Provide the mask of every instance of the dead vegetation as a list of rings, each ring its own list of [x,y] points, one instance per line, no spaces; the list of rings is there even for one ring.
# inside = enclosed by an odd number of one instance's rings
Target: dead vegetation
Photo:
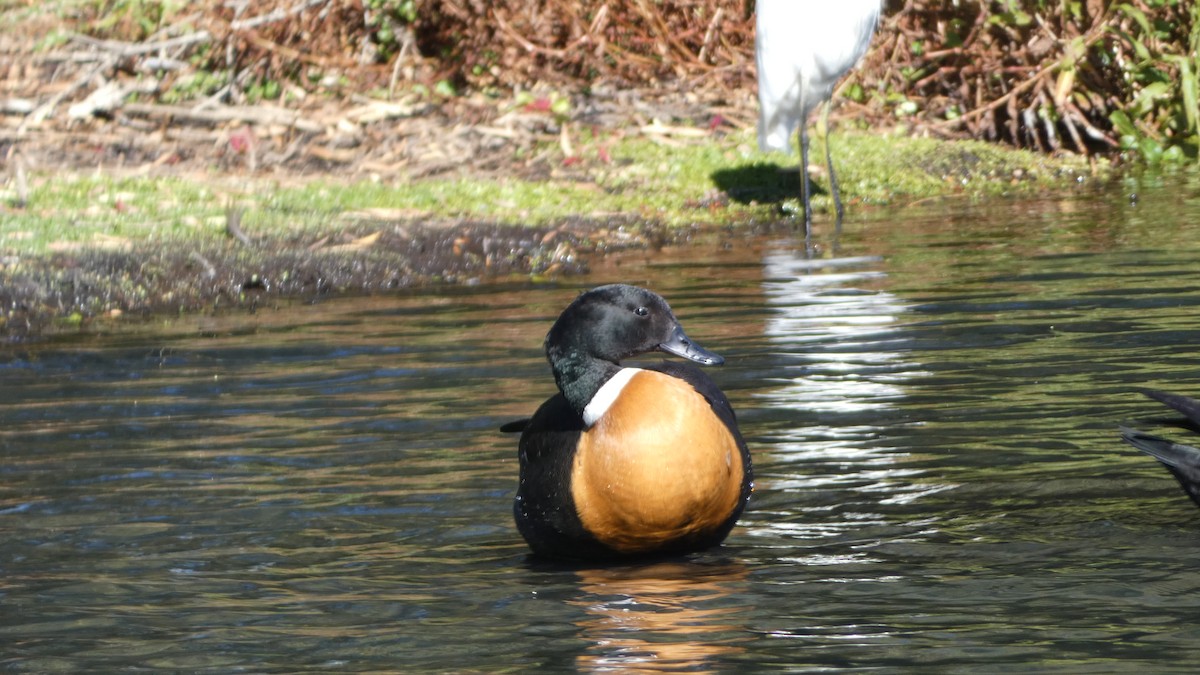
[[[195,160],[242,169],[349,170],[420,177],[452,170],[508,170],[514,152],[533,157],[537,144],[560,140],[563,121],[620,128],[662,120],[703,128],[754,124],[753,3],[746,0],[663,1],[551,0],[487,3],[476,0],[275,0],[259,3],[208,0],[184,4],[95,0],[53,20],[32,2],[3,9],[16,28],[0,34],[0,150],[10,162],[21,151],[45,164],[142,163],[172,165]],[[1147,158],[1196,154],[1197,7],[1191,2],[1078,0],[1071,3],[889,0],[871,51],[841,96],[841,116],[863,125],[952,138],[983,138],[1048,152],[1099,153],[1132,150]]]

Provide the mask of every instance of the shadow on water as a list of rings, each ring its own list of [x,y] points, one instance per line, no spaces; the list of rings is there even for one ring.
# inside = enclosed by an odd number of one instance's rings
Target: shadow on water
[[[1180,671],[1197,653],[1200,578],[1193,566],[1200,515],[1162,468],[1117,440],[1119,422],[1153,431],[1177,421],[1134,391],[1135,386],[1199,394],[1200,188],[1190,179],[1126,185],[1140,195],[1089,193],[1065,200],[938,205],[856,222],[848,222],[837,257],[813,257],[794,239],[762,239],[727,248],[664,249],[601,260],[591,278],[550,284],[504,284],[263,310],[256,315],[192,318],[115,335],[74,338],[6,353],[0,367],[0,665],[15,670],[325,671],[811,671],[847,667],[897,670]],[[540,344],[549,325],[580,288],[612,281],[646,284],[667,297],[691,336],[728,358],[712,375],[729,395],[755,457],[757,484],[750,508],[723,548],[684,559],[599,569],[532,564],[510,518],[517,471],[514,436],[497,433],[500,424],[530,414],[554,389]]]

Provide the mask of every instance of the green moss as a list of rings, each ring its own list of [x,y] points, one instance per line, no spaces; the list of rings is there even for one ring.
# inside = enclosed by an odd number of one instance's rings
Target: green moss
[[[559,149],[547,148],[549,177],[542,179],[460,177],[392,182],[316,180],[293,187],[277,187],[266,180],[117,177],[95,172],[36,177],[27,207],[13,210],[0,223],[0,251],[19,255],[40,254],[74,244],[103,246],[225,237],[225,212],[232,205],[243,210],[242,227],[257,237],[281,236],[300,230],[336,230],[349,212],[379,208],[398,217],[432,217],[504,223],[542,225],[570,218],[642,219],[671,226],[699,223],[733,224],[777,216],[781,210],[795,210],[799,183],[795,157],[759,153],[749,130],[718,139],[658,142],[640,136],[581,139],[576,161],[563,163]],[[854,133],[833,136],[835,161],[849,215],[861,209],[951,195],[978,199],[1001,194],[1033,193],[1061,187],[1089,171],[1082,160],[1060,160],[983,143],[942,141]],[[824,172],[814,171],[816,211],[830,208]],[[824,147],[817,136],[810,157],[814,166],[823,165]],[[13,202],[12,193],[0,193],[0,201]]]
[[[131,242],[207,235],[205,231],[220,231],[213,223],[223,226],[224,196],[213,192],[206,185],[179,179],[116,177],[90,172],[86,174],[65,173],[35,178],[25,209],[11,209],[6,217],[0,220],[0,251],[40,254],[77,244],[98,244],[104,246],[118,246]],[[12,195],[0,193],[0,201],[11,201]]]
[[[628,216],[677,225],[699,222],[730,223],[777,214],[780,201],[794,210],[798,192],[797,158],[776,154],[764,155],[757,150],[751,133],[739,133],[716,142],[708,139],[672,144],[654,142],[641,137],[619,139],[606,145],[595,138],[577,149],[579,169],[564,165],[561,178],[542,181],[511,179],[441,179],[386,184],[363,182],[347,184],[318,183],[279,193],[273,203],[331,214],[361,208],[385,208],[450,217],[541,225],[568,217]],[[833,137],[835,160],[846,202],[852,204],[883,205],[949,195],[977,198],[1052,189],[1091,171],[1084,160],[1060,160],[983,143],[949,143],[932,140],[853,134]],[[817,210],[829,208],[825,176],[814,174],[818,192],[814,200]],[[823,158],[825,149],[820,139],[814,139],[812,159]],[[600,161],[602,147],[609,161]]]

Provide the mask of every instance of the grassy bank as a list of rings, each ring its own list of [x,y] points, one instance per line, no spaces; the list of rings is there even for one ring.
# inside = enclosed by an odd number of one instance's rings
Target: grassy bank
[[[589,255],[701,228],[787,220],[797,210],[795,158],[758,153],[750,130],[718,137],[693,138],[652,133],[577,140],[569,160],[558,147],[539,148],[537,176],[530,178],[530,157],[513,156],[512,179],[503,170],[484,176],[463,173],[419,180],[274,177],[201,170],[160,176],[107,168],[31,174],[22,193],[11,180],[0,200],[5,206],[0,231],[0,331],[15,337],[85,324],[97,317],[200,310],[259,302],[272,297],[306,297],[338,292],[367,292],[432,283],[457,283],[516,275],[553,275],[582,271]],[[1065,190],[1083,180],[1102,179],[1080,160],[1061,160],[991,145],[852,133],[833,138],[849,223],[866,211],[940,198],[981,199]],[[825,177],[817,173],[819,223],[830,229]]]
[[[12,184],[0,197],[7,206],[0,232],[0,248],[6,256],[24,259],[70,249],[180,245],[228,238],[226,217],[231,208],[241,211],[241,227],[247,234],[268,240],[286,240],[302,234],[333,237],[354,220],[438,222],[477,221],[506,225],[547,227],[578,219],[636,221],[666,226],[730,224],[783,217],[797,208],[796,157],[758,153],[749,132],[738,132],[724,138],[684,141],[636,137],[581,145],[576,160],[561,160],[561,170],[535,180],[460,175],[422,180],[339,179],[334,175],[306,179],[220,173],[148,176],[107,168],[33,174],[24,208],[16,208],[18,195]],[[883,207],[900,208],[910,202],[951,196],[975,199],[1061,189],[1079,179],[1103,178],[1079,158],[1057,159],[982,143],[852,134],[834,136],[834,153],[849,217],[863,210]],[[813,166],[817,188],[814,209],[828,212],[827,178]],[[813,156],[823,156],[823,146],[816,140]]]

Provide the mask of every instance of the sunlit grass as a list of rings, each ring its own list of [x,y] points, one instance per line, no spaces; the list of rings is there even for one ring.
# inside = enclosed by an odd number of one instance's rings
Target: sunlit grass
[[[281,186],[269,178],[213,175],[194,177],[141,177],[97,171],[32,175],[27,205],[18,209],[13,187],[0,189],[5,216],[0,222],[0,249],[10,254],[37,254],[91,242],[112,245],[225,236],[225,214],[230,207],[243,211],[242,225],[259,237],[281,236],[300,230],[337,230],[351,213],[370,210],[399,219],[462,219],[499,223],[546,225],[572,218],[642,220],[673,226],[696,224],[735,224],[797,210],[797,157],[758,152],[751,131],[738,131],[721,138],[652,140],[640,135],[579,141],[573,162],[550,154],[550,163],[563,162],[547,179],[456,176],[421,180],[337,179],[326,177]],[[848,211],[891,206],[944,196],[976,198],[1062,189],[1090,171],[1083,160],[1052,158],[988,144],[849,133],[833,136],[834,157]],[[828,210],[827,178],[822,170],[825,146],[817,135],[811,159],[817,191],[813,206],[819,211]]]

